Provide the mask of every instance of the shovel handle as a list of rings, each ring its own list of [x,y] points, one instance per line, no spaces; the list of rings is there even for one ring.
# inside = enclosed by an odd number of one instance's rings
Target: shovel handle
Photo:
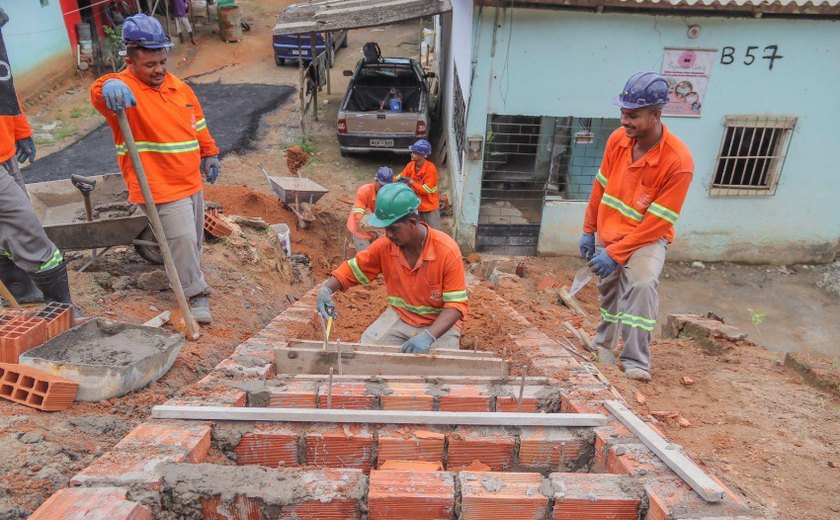
[[[165,270],[171,283],[179,307],[182,313],[188,332],[188,339],[197,340],[200,335],[198,327],[192,316],[190,308],[179,278],[175,265],[152,195],[130,126],[124,110],[120,110],[117,114],[119,125],[137,178],[140,185],[143,196],[148,218],[164,259]]]

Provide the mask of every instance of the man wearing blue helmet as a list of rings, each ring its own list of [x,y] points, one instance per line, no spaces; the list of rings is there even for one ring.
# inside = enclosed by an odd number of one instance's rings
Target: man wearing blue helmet
[[[679,215],[693,176],[694,164],[690,151],[682,141],[671,133],[661,121],[662,108],[668,103],[668,83],[662,76],[654,72],[639,72],[630,77],[621,93],[613,101],[621,110],[621,126],[608,139],[602,163],[595,179],[586,213],[579,250],[599,279],[601,318],[594,341],[601,362],[614,363],[619,332],[623,341],[621,358],[625,375],[632,379],[649,381],[651,364],[649,345],[658,310],[658,277],[664,264],[667,245],[673,240],[675,223]]]
[[[129,192],[129,201],[138,205],[145,211],[143,196],[119,126],[116,113],[124,110],[133,134],[149,185],[184,292],[190,300],[193,316],[197,322],[207,324],[211,322],[208,297],[210,290],[200,266],[203,242],[204,207],[202,179],[213,184],[219,175],[219,150],[209,132],[200,103],[191,87],[167,71],[167,49],[173,45],[156,19],[142,13],[124,20],[122,38],[126,46],[126,71],[101,76],[91,87],[92,104],[105,118],[112,130],[120,167]]]
[[[431,144],[426,139],[420,139],[409,147],[411,160],[400,173],[396,176],[395,180],[408,184],[420,199],[419,214],[420,220],[427,223],[433,229],[440,229],[440,220],[438,186],[438,172],[434,164],[427,159],[431,154]]]
[[[366,250],[370,245],[380,234],[374,228],[362,223],[366,215],[374,214],[376,196],[382,186],[393,183],[394,173],[390,167],[382,166],[376,172],[374,182],[362,185],[356,192],[355,202],[347,221],[347,228],[351,233],[354,246],[357,253]]]

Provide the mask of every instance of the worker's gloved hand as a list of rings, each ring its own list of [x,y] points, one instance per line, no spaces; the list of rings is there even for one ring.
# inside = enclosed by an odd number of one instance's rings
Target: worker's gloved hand
[[[32,137],[27,138],[21,139],[16,141],[16,155],[18,163],[22,163],[28,159],[31,164],[35,160],[36,150],[35,143]]]
[[[105,82],[102,89],[103,97],[108,108],[113,111],[117,112],[137,105],[137,101],[132,92],[126,83],[119,79],[110,79]]]
[[[587,260],[591,260],[595,253],[595,238],[594,233],[583,233],[580,239],[579,245],[580,253],[583,258]]]
[[[605,249],[601,249],[590,261],[588,264],[592,271],[597,275],[602,278],[609,276],[616,268],[618,264],[609,255]]]
[[[214,184],[219,176],[220,164],[217,156],[211,156],[202,158],[200,167],[202,175],[207,182],[211,184]]]
[[[429,351],[432,344],[436,339],[426,328],[423,333],[418,335],[414,336],[401,345],[401,352],[404,353],[427,354]]]
[[[398,182],[402,182],[408,185],[413,185],[415,181],[414,180],[410,178],[405,176],[401,176],[400,178],[399,176]]]
[[[332,296],[333,291],[325,285],[322,285],[319,289],[317,296],[317,309],[319,313],[324,319],[328,319],[332,317],[337,317],[337,314],[335,310],[335,305]]]

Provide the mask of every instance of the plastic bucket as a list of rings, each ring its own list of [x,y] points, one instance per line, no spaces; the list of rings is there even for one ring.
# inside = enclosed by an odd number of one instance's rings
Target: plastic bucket
[[[77,34],[79,41],[92,41],[91,29],[89,23],[81,22],[75,24]]]
[[[400,99],[390,99],[389,103],[390,111],[396,113],[401,113],[402,111],[402,100]]]
[[[287,256],[291,257],[291,246],[290,229],[288,225],[284,223],[277,223],[269,226],[271,230],[277,234],[278,240],[281,245],[285,251]]]

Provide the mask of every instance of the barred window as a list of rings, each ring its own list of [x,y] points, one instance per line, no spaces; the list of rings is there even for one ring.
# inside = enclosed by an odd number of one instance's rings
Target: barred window
[[[725,130],[717,160],[713,181],[709,191],[711,196],[767,196],[774,195],[782,169],[793,129],[797,121],[797,117],[771,116],[727,116],[725,122]]]

